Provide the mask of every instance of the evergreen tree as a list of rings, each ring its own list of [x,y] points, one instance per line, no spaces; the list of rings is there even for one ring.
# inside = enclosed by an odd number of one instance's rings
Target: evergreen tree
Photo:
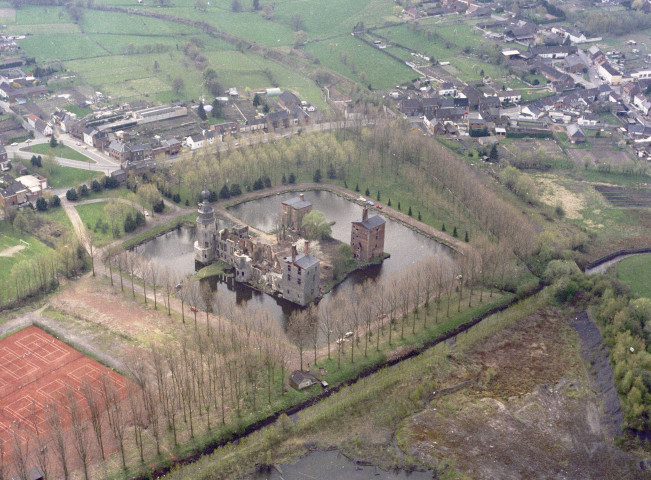
[[[327,173],[329,179],[333,179],[336,178],[336,171],[334,165],[331,163],[330,163],[328,168]]]
[[[366,196],[369,196],[370,194],[369,188],[366,188],[365,193]]]
[[[344,188],[348,189],[346,188],[348,188],[347,182],[348,181],[344,180]]]
[[[469,242],[469,236],[467,230],[465,233],[465,242]]]
[[[442,232],[446,232],[446,229],[445,224],[442,224],[442,228],[441,230]]]
[[[94,179],[91,184],[91,188],[93,192],[98,193],[102,191],[102,186],[98,180]]]
[[[456,225],[453,230],[453,237],[457,238],[458,236],[457,229]]]
[[[381,194],[379,190],[378,190],[376,198],[378,202],[379,201],[381,200]]]
[[[219,197],[222,199],[228,199],[230,196],[230,194],[228,186],[225,183],[224,185],[220,191],[219,193]]]
[[[359,191],[359,186],[357,183],[355,187],[355,192],[359,192],[360,190]]]
[[[412,214],[412,210],[411,206],[409,206],[408,213],[408,214],[411,218]]]
[[[36,206],[37,210],[42,211],[46,211],[48,207],[47,201],[42,197],[41,197],[37,199]]]
[[[290,184],[294,184],[296,180],[294,173],[290,173],[289,177],[288,178],[288,183]]]
[[[269,176],[268,175],[264,175],[262,178],[263,182],[265,188],[270,188],[271,186],[271,180]]]
[[[401,204],[399,200],[398,206],[398,210],[401,211]]]
[[[418,211],[418,220],[421,221],[422,221],[421,213],[422,212]]]
[[[213,108],[211,112],[211,116],[214,118],[220,118],[222,114],[222,102],[216,99],[211,103]]]
[[[74,189],[70,189],[66,192],[66,196],[67,200],[71,201],[75,201],[78,200],[78,195],[76,190]]]
[[[199,104],[198,108],[197,113],[201,120],[206,120],[207,116],[204,107],[203,102],[202,100]]]
[[[61,205],[61,201],[59,196],[55,195],[50,199],[49,205],[51,208],[55,208],[60,206]]]
[[[55,148],[57,145],[58,144],[56,139],[53,134],[50,139],[50,146],[51,148]]]
[[[387,206],[391,207],[392,203],[391,205],[391,199],[389,198],[387,205]]]
[[[235,196],[240,195],[243,193],[239,184],[232,184],[230,188],[230,195],[231,197]]]
[[[210,190],[208,201],[212,203],[218,200],[218,196],[217,192]]]
[[[495,144],[494,144],[491,149],[489,155],[489,160],[492,162],[497,162],[499,161],[499,157],[497,148]]]
[[[283,173],[281,181],[282,185],[286,185],[287,181],[286,175]]]
[[[314,174],[313,179],[314,183],[318,183],[321,181],[322,177],[320,169],[317,168],[317,169]]]

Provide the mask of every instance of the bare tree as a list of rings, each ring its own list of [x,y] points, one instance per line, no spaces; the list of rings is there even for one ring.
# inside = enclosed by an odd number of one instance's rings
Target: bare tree
[[[154,303],[154,307],[157,311],[157,287],[160,281],[160,272],[159,267],[157,262],[153,261],[149,261],[148,264],[149,279],[150,279],[153,291]]]
[[[309,325],[309,317],[305,310],[295,310],[290,316],[287,325],[287,333],[289,337],[298,348],[299,349],[300,363],[300,370],[303,371],[303,351],[309,340],[309,334],[310,330]]]
[[[102,436],[103,428],[103,410],[100,399],[91,384],[88,380],[84,380],[81,384],[80,391],[88,407],[90,416],[91,423],[100,452],[103,461],[105,458],[105,453]]]
[[[34,401],[32,401],[30,416],[30,420],[36,440],[36,449],[35,456],[39,467],[44,474],[44,478],[48,478],[49,463],[48,458],[47,440],[44,436],[44,432],[42,432],[39,426],[40,422],[37,412],[36,406]],[[2,474],[2,470],[0,466],[0,480],[4,478]],[[0,457],[2,456],[1,448],[0,450]],[[0,463],[2,463],[2,459],[0,458]]]
[[[47,421],[49,428],[49,433],[54,450],[61,467],[64,479],[68,480],[69,476],[68,463],[66,446],[64,438],[60,413],[58,403],[55,401],[47,405],[46,404],[47,416]]]
[[[325,337],[327,346],[328,354],[328,359],[331,359],[331,338],[333,334],[334,326],[333,304],[329,301],[327,302],[321,302],[319,306],[319,326],[321,331]]]
[[[72,427],[73,440],[73,444],[78,456],[82,463],[83,471],[85,480],[89,479],[88,469],[89,463],[89,450],[87,434],[87,428],[85,424],[82,411],[77,400],[75,391],[70,387],[66,389],[67,405]]]
[[[19,432],[19,426],[15,422],[12,426],[12,438],[11,445],[15,468],[18,474],[18,478],[21,480],[29,480],[27,472],[29,467],[28,468],[29,438],[28,438],[24,445],[23,442],[22,437]]]
[[[126,464],[125,449],[125,437],[126,423],[121,400],[113,379],[108,374],[102,376],[100,383],[102,399],[106,410],[109,425],[114,437],[117,441],[120,449],[123,470],[127,468]]]

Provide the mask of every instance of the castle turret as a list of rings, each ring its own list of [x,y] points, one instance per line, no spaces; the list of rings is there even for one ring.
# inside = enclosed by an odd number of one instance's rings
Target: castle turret
[[[214,214],[214,210],[208,201],[210,193],[207,189],[202,192],[203,202],[199,204],[197,222],[197,240],[194,244],[195,261],[205,265],[211,263],[215,257],[216,226],[216,222]]]

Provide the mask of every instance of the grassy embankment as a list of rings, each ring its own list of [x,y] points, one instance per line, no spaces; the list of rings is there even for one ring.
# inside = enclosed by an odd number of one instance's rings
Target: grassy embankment
[[[651,298],[651,281],[648,280],[651,278],[651,254],[639,255],[627,258],[619,262],[615,268],[617,276],[620,280],[627,284],[631,287],[633,294],[642,297]]]

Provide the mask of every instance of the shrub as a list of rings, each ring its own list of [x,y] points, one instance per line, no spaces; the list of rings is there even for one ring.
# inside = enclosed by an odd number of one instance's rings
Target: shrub
[[[78,195],[76,190],[74,189],[70,189],[66,192],[66,196],[67,200],[72,201],[77,201],[78,199]]]
[[[42,211],[46,211],[48,207],[48,204],[46,200],[42,197],[41,197],[37,199],[36,206],[37,210]]]

